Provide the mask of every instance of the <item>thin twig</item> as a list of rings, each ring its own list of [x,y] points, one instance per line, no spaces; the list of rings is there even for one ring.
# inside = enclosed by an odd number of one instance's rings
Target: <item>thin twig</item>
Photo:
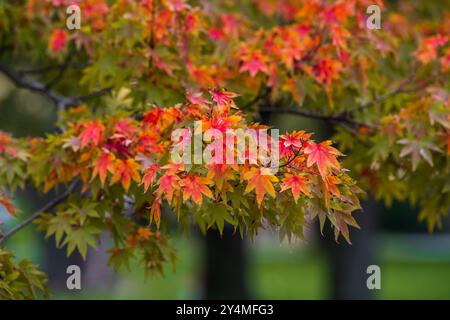
[[[70,195],[76,186],[76,182],[73,182],[66,190],[63,194],[54,199],[41,208],[26,219],[9,230],[0,238],[0,246],[10,237],[14,234],[22,229],[31,223],[41,215],[46,212],[47,212],[66,200]]]
[[[69,63],[70,65],[72,59],[72,55],[70,54],[69,54],[64,63],[59,69],[58,73],[51,81],[46,84],[46,88],[49,89],[53,87],[55,85],[61,80],[69,66]]]

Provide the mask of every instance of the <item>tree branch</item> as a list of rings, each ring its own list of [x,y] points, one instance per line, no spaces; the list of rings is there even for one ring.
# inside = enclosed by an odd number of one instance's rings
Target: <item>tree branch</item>
[[[360,122],[350,117],[343,115],[325,115],[313,112],[303,110],[295,108],[260,108],[260,112],[284,114],[292,114],[309,118],[326,121],[333,122],[342,123],[346,123],[356,127],[366,127],[374,129],[377,127],[375,125],[369,124],[362,122]]]
[[[70,64],[72,59],[72,55],[68,55],[63,65],[59,68],[58,73],[51,81],[46,84],[46,88],[49,89],[51,88],[61,80],[64,75]]]
[[[58,205],[66,200],[70,195],[76,186],[76,182],[73,182],[66,190],[63,194],[54,199],[41,208],[26,219],[9,230],[0,238],[0,246],[10,237],[14,234],[22,229],[31,223],[36,219],[42,214],[51,210]]]
[[[30,74],[40,74],[50,72],[54,70],[58,70],[62,68],[65,64],[54,64],[56,65],[51,65],[35,68],[29,69],[17,70],[16,72],[21,75]],[[75,62],[69,62],[67,66],[71,68],[83,68],[89,66],[89,63]]]
[[[73,107],[81,104],[89,100],[100,96],[112,90],[112,87],[103,88],[98,91],[89,94],[85,96],[71,97],[67,97],[59,94],[50,89],[49,86],[39,82],[27,79],[23,77],[18,73],[0,64],[0,71],[10,79],[17,87],[29,90],[40,94],[48,98],[56,105],[61,109]]]

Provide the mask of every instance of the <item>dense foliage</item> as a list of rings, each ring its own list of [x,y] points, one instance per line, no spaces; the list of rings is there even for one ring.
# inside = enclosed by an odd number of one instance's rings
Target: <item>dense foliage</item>
[[[322,228],[328,218],[338,239],[340,233],[350,243],[348,226],[358,226],[351,213],[360,208],[358,197],[363,188],[389,204],[394,200],[407,200],[421,207],[420,219],[427,221],[430,230],[440,225],[450,206],[450,97],[448,80],[450,67],[450,15],[445,4],[420,4],[413,1],[397,1],[395,5],[384,6],[382,1],[357,0],[341,1],[309,0],[186,1],[182,0],[44,0],[0,1],[0,71],[17,86],[47,97],[59,109],[58,131],[44,137],[16,138],[7,133],[0,133],[0,202],[11,215],[17,215],[11,199],[15,191],[29,183],[42,192],[61,190],[60,196],[13,229],[0,234],[0,243],[32,221],[49,237],[53,235],[58,246],[66,246],[69,254],[76,250],[85,257],[88,246],[95,247],[100,234],[107,230],[114,241],[109,262],[117,268],[128,265],[130,258],[137,257],[147,270],[162,271],[164,262],[176,258],[168,239],[167,223],[174,220],[186,227],[195,223],[203,232],[216,227],[221,233],[226,221],[242,234],[254,236],[260,228],[271,228],[279,233],[280,239],[302,237],[305,222],[318,216]],[[169,153],[185,142],[170,139],[177,128],[189,135],[194,122],[200,121],[205,129],[267,129],[259,122],[261,113],[287,113],[325,121],[333,126],[340,151],[333,147],[331,141],[315,142],[309,132],[295,131],[280,136],[280,166],[274,173],[260,161],[234,164],[206,163],[187,165],[174,162]],[[0,296],[16,298],[34,298],[35,291],[44,290],[45,277],[28,261],[15,264],[9,251],[0,251]],[[374,2],[381,8],[382,28],[373,30],[366,27],[366,8]],[[66,7],[74,3],[81,7],[81,30],[67,30]]]

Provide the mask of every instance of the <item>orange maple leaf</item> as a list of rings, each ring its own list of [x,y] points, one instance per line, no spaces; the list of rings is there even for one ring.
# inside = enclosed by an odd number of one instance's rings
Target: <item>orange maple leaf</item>
[[[149,228],[145,227],[139,227],[137,231],[137,238],[142,241],[148,240],[153,234],[153,233]]]
[[[92,179],[93,179],[98,175],[100,179],[102,186],[103,186],[107,176],[107,171],[113,172],[114,170],[114,160],[115,158],[113,154],[108,152],[102,152],[102,154],[96,159],[95,164],[92,175]]]
[[[272,183],[279,181],[276,177],[268,172],[263,172],[263,169],[253,167],[243,175],[244,179],[248,181],[247,187],[244,192],[245,195],[253,190],[255,190],[258,205],[261,206],[263,200],[266,193],[268,193],[273,197],[275,197],[275,191]]]
[[[192,177],[188,176],[181,181],[180,184],[183,188],[183,197],[184,201],[188,201],[191,197],[196,204],[201,205],[203,200],[202,194],[210,198],[213,196],[211,190],[206,186],[212,184],[212,182],[210,179],[201,177],[197,175]]]
[[[294,175],[286,173],[284,178],[283,178],[281,187],[281,191],[284,191],[290,189],[294,197],[296,203],[301,192],[310,197],[310,193],[308,187],[309,178],[304,174],[302,174]]]
[[[224,164],[213,164],[215,163],[208,165],[208,169],[207,178],[214,182],[217,190],[222,190],[225,184],[227,186],[229,190],[233,189],[231,185],[227,184],[227,180],[231,180],[235,177],[234,176],[228,165]]]
[[[161,199],[158,197],[156,197],[152,205],[150,213],[150,222],[152,222],[154,220],[158,228],[159,228],[160,224],[161,212]]]
[[[173,172],[167,172],[163,175],[162,175],[158,182],[159,187],[158,190],[158,196],[160,197],[164,194],[168,202],[172,202],[174,192],[179,189],[179,180],[180,178]]]
[[[315,163],[323,180],[325,180],[329,172],[330,168],[341,169],[336,157],[342,155],[338,150],[330,146],[332,141],[325,141],[319,144],[312,142],[306,147],[304,152],[308,155],[307,162],[307,166],[310,167]]]
[[[12,216],[15,217],[16,215],[16,210],[10,199],[6,197],[0,196],[0,205],[3,205],[8,213]]]
[[[114,165],[114,171],[112,179],[112,183],[116,183],[120,180],[125,190],[128,191],[132,179],[136,182],[140,182],[141,181],[139,173],[138,174],[139,164],[135,160],[131,159],[125,160],[117,160]]]
[[[147,192],[148,189],[155,179],[157,171],[158,171],[158,166],[157,164],[153,164],[145,170],[145,173],[142,179],[142,183],[144,186],[144,192]]]

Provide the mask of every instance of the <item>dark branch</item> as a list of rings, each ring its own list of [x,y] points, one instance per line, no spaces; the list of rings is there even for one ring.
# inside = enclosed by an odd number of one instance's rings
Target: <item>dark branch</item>
[[[59,82],[63,77],[70,64],[72,59],[72,55],[68,55],[63,65],[59,68],[58,73],[48,84],[47,82],[46,88],[49,89],[51,88]]]
[[[29,69],[17,70],[17,73],[21,75],[32,74],[41,74],[49,72],[56,70],[60,70],[64,65],[65,64],[56,64],[54,65],[50,65],[42,67],[35,68]],[[89,66],[89,64],[87,63],[76,62],[72,62],[67,64],[67,66],[71,68],[83,68]]]
[[[77,106],[89,100],[100,96],[112,90],[112,87],[107,87],[95,92],[89,94],[85,96],[73,97],[67,97],[59,94],[49,88],[49,86],[37,81],[30,80],[22,76],[18,73],[0,64],[0,71],[8,77],[17,87],[29,90],[40,94],[50,99],[59,109],[63,109],[72,107]]]
[[[295,108],[262,108],[258,111],[265,113],[286,114],[291,114],[309,118],[331,122],[340,123],[346,123],[356,127],[366,127],[374,129],[376,128],[376,126],[362,122],[360,122],[350,117],[343,115],[326,115],[308,111]]]
[[[76,186],[76,182],[73,182],[62,195],[59,196],[48,203],[43,207],[34,213],[26,219],[9,230],[0,238],[0,246],[10,237],[14,234],[22,229],[31,223],[36,219],[42,214],[51,210],[61,203],[65,201],[70,195]]]

